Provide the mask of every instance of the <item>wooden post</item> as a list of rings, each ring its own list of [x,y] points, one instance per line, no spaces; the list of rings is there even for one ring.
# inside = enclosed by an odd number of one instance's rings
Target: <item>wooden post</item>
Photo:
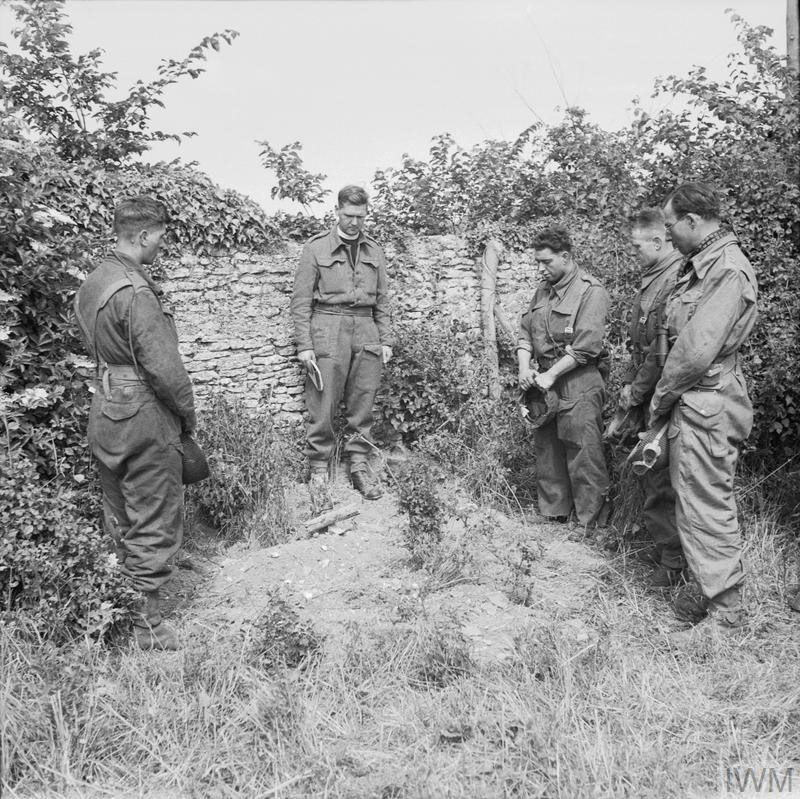
[[[499,397],[501,392],[495,317],[496,295],[496,281],[497,271],[502,250],[502,245],[497,240],[489,240],[486,245],[482,258],[481,281],[481,309],[482,327],[485,350],[489,366],[489,394],[492,399]]]

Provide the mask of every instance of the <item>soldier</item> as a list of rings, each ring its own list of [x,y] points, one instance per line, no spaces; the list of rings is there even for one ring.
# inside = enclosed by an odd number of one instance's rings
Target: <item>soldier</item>
[[[161,618],[159,590],[172,573],[168,562],[183,541],[183,498],[180,435],[196,428],[192,385],[178,351],[178,340],[172,317],[161,303],[161,291],[144,268],[154,262],[166,232],[167,216],[164,205],[148,197],[135,197],[121,201],[115,210],[116,247],[85,280],[75,298],[75,312],[88,351],[97,359],[98,379],[89,417],[88,441],[97,460],[103,495],[105,521],[116,544],[122,571],[144,598],[133,615],[135,639],[142,649],[178,649],[177,635]]]
[[[367,458],[372,447],[370,436],[374,400],[380,382],[383,365],[393,356],[385,255],[377,242],[362,231],[368,211],[368,195],[361,187],[349,185],[339,191],[336,209],[337,223],[332,229],[311,238],[303,249],[295,277],[291,308],[299,360],[307,369],[305,396],[308,416],[306,453],[309,459],[312,515],[332,508],[328,479],[328,466],[334,444],[333,422],[338,405],[344,397],[347,440],[344,449],[349,458],[351,483],[366,499],[373,500],[382,496],[382,490],[368,468]]]
[[[538,286],[528,310],[522,318],[517,349],[520,387],[525,391],[534,383],[544,390],[554,389],[559,398],[556,418],[543,424],[534,434],[539,509],[544,516],[565,522],[574,510],[578,522],[586,528],[605,521],[609,483],[602,443],[602,412],[605,396],[604,381],[597,364],[603,353],[603,339],[608,300],[607,292],[596,279],[579,268],[573,259],[571,242],[567,230],[558,227],[542,231],[534,241],[536,263],[544,272],[545,278]]]
[[[701,603],[708,616],[696,627],[673,636],[674,643],[682,644],[730,630],[743,624],[742,589],[744,578],[741,535],[739,531],[733,483],[739,444],[750,434],[753,414],[738,355],[756,320],[757,287],[755,275],[734,234],[720,224],[720,202],[714,189],[705,183],[684,183],[670,194],[664,206],[666,227],[675,245],[685,257],[685,265],[666,309],[672,347],[650,403],[650,414],[653,424],[669,416],[669,470],[676,497],[676,522],[685,557],[705,597]],[[681,616],[688,610],[676,601],[676,610]]]
[[[645,208],[633,217],[631,225],[631,243],[642,271],[640,289],[633,302],[629,339],[631,343],[631,359],[622,377],[623,386],[618,405],[625,411],[643,407],[645,416],[664,362],[656,351],[656,334],[665,317],[665,302],[674,288],[682,257],[667,238],[663,211],[659,208]],[[645,553],[657,567],[652,578],[652,585],[666,587],[677,584],[682,577],[685,564],[675,522],[675,499],[667,469],[645,470],[642,480],[645,495],[642,513],[647,532],[652,536],[655,547]]]

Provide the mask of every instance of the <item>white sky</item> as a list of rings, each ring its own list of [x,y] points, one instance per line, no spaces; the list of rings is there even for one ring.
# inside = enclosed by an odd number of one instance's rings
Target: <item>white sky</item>
[[[300,139],[306,168],[330,175],[326,185],[334,191],[349,181],[368,186],[376,168],[398,165],[403,152],[424,158],[433,135],[449,131],[464,148],[488,138],[514,138],[538,116],[547,122],[557,122],[566,103],[587,108],[593,121],[611,130],[629,121],[632,98],[639,96],[647,110],[655,110],[649,97],[655,76],[686,73],[693,64],[705,65],[713,76],[723,77],[727,56],[735,47],[735,31],[724,11],[730,6],[751,23],[775,28],[774,45],[785,52],[785,0],[305,0],[202,0],[69,0],[67,10],[74,29],[73,52],[83,52],[100,45],[106,52],[104,68],[119,72],[119,87],[126,88],[139,78],[151,79],[161,58],[181,58],[205,35],[231,27],[241,33],[232,46],[209,55],[205,75],[170,87],[165,97],[166,109],[154,115],[155,125],[169,132],[195,130],[199,135],[178,145],[163,143],[152,151],[152,158],[195,160],[220,184],[245,192],[268,208],[272,175],[260,166],[255,140],[266,139],[275,147]],[[0,6],[0,38],[9,41],[10,11]]]

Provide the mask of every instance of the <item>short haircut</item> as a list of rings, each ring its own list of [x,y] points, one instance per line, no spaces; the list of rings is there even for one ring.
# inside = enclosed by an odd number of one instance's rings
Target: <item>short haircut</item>
[[[341,207],[348,204],[357,206],[368,205],[369,199],[366,190],[359,186],[351,184],[344,187],[338,192],[337,201],[337,207]]]
[[[165,226],[168,222],[168,216],[166,208],[163,203],[147,196],[137,196],[130,198],[126,198],[117,204],[114,214],[114,231],[117,235],[124,234],[135,234],[142,230]]]
[[[710,184],[702,182],[687,182],[679,186],[669,194],[663,206],[671,204],[673,210],[678,217],[692,212],[706,220],[720,220],[720,203],[718,195],[714,187]]]
[[[555,253],[564,252],[572,253],[572,244],[570,236],[566,228],[561,226],[556,226],[544,229],[538,232],[533,241],[533,246],[536,250],[548,248]]]
[[[652,207],[646,207],[631,216],[629,221],[631,229],[644,229],[665,228],[665,216],[662,208]]]

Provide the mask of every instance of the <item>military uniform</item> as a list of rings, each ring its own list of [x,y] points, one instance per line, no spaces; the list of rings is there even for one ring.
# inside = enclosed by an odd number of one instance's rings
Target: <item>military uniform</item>
[[[670,414],[668,431],[671,481],[676,493],[676,513],[677,527],[686,558],[705,596],[710,600],[709,608],[735,623],[741,609],[741,585],[743,581],[742,546],[733,487],[739,444],[748,436],[752,426],[752,409],[738,357],[739,349],[747,339],[756,320],[757,283],[754,272],[733,234],[722,230],[708,236],[690,258],[667,305],[669,332],[674,342],[650,403],[653,418]]]
[[[553,285],[546,281],[539,284],[529,308],[521,320],[518,348],[531,352],[541,370],[547,370],[566,353],[578,361],[576,368],[558,378],[553,388],[559,396],[559,408],[556,418],[536,430],[534,440],[537,469],[537,492],[540,512],[548,516],[568,516],[574,507],[578,521],[585,526],[594,523],[604,506],[609,486],[602,441],[602,410],[605,399],[604,380],[598,368],[598,361],[603,351],[603,340],[608,301],[607,292],[594,277],[577,268]]]
[[[88,351],[97,359],[99,374],[90,412],[88,438],[91,449],[97,459],[103,494],[106,523],[117,545],[122,571],[130,578],[134,588],[144,593],[157,591],[172,572],[168,562],[181,544],[183,533],[183,490],[181,478],[181,431],[192,431],[196,425],[192,385],[178,351],[178,340],[172,317],[161,305],[159,289],[136,263],[117,251],[105,259],[88,277],[75,296],[75,311]]]
[[[342,397],[345,402],[347,440],[344,447],[352,468],[364,465],[369,453],[374,400],[382,374],[382,346],[392,345],[386,261],[383,251],[374,239],[362,233],[353,244],[341,238],[335,227],[310,239],[303,249],[295,276],[291,310],[298,352],[313,349],[323,382],[323,391],[317,389],[310,378],[306,379],[305,396],[309,415],[306,452],[313,472],[326,469],[334,447],[333,420]]]
[[[640,290],[634,299],[629,336],[631,344],[631,361],[622,378],[622,382],[631,386],[631,404],[648,407],[661,371],[654,350],[659,315],[664,312],[666,301],[675,285],[682,258],[678,250],[671,250],[643,274]],[[657,548],[661,564],[668,569],[680,569],[685,565],[675,522],[675,497],[667,469],[645,470],[641,478],[645,495],[642,512],[645,525]]]

